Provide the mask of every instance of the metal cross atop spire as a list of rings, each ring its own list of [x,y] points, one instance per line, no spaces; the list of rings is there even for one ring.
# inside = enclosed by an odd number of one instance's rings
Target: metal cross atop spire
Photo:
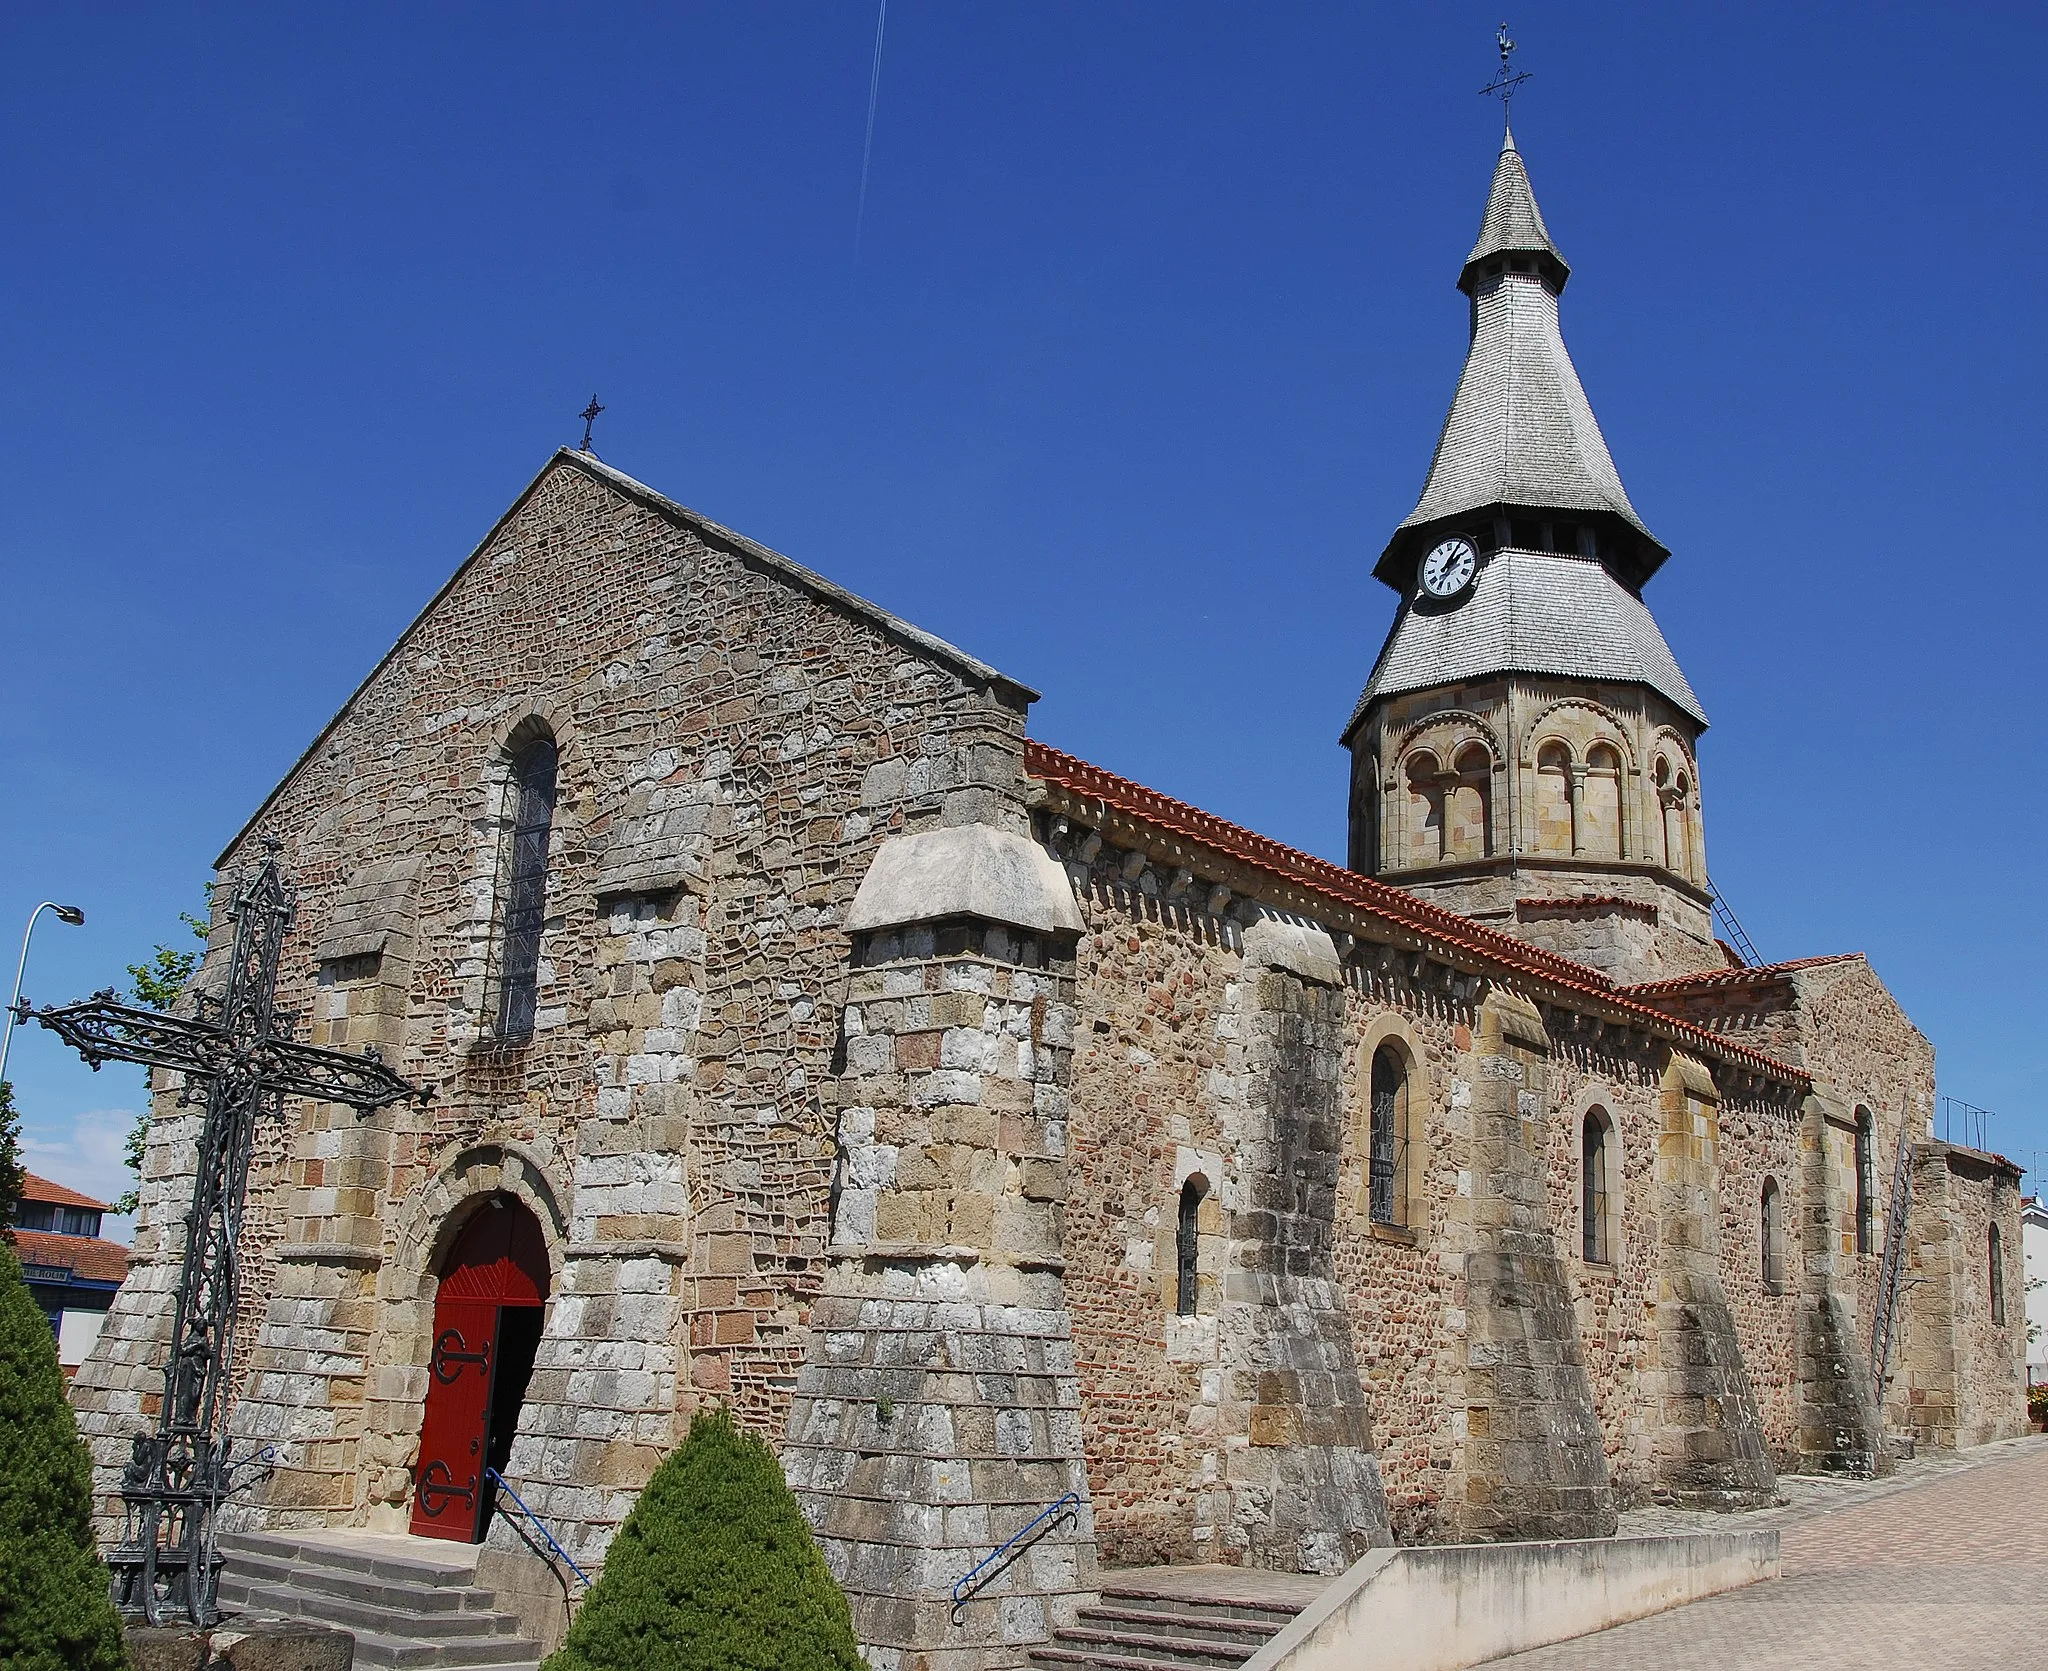
[[[1504,20],[1497,31],[1496,41],[1500,60],[1499,70],[1494,80],[1481,90],[1482,96],[1499,96],[1503,105],[1504,125],[1507,121],[1509,103],[1522,84],[1530,78],[1530,72],[1513,70],[1510,56],[1518,49],[1518,43],[1511,38],[1508,25]]]
[[[598,402],[595,392],[588,406],[578,415],[585,421],[585,429],[580,448],[582,452],[590,452],[592,448],[592,429],[596,418],[607,409]]]
[[[240,1275],[239,1236],[257,1121],[278,1115],[285,1096],[344,1103],[364,1112],[423,1095],[370,1052],[359,1057],[292,1041],[293,1016],[275,1010],[277,968],[295,907],[272,850],[236,894],[229,974],[224,993],[197,992],[195,1013],[184,1017],[123,1005],[109,989],[82,1003],[37,1011],[24,1000],[15,1011],[22,1021],[31,1015],[78,1050],[93,1069],[112,1059],[183,1074],[179,1101],[204,1108],[162,1399],[153,1433],[137,1435],[122,1481],[125,1521],[122,1541],[109,1557],[117,1605],[155,1625],[173,1612],[204,1628],[218,1620],[215,1518],[240,1473],[261,1462],[230,1457],[227,1411]]]

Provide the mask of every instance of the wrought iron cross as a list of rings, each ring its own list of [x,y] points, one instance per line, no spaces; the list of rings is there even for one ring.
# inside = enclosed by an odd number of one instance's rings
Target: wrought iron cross
[[[285,1096],[344,1103],[364,1112],[423,1095],[368,1051],[362,1057],[294,1042],[290,1036],[296,1017],[275,1010],[279,957],[296,909],[272,851],[241,888],[231,909],[235,927],[226,989],[198,994],[193,1016],[170,1015],[121,1004],[110,988],[81,1003],[37,1011],[24,1000],[16,1013],[59,1034],[96,1070],[106,1061],[132,1062],[185,1075],[179,1101],[204,1110],[162,1401],[154,1433],[137,1435],[121,1484],[125,1511],[122,1542],[109,1558],[116,1604],[155,1625],[172,1612],[203,1628],[218,1621],[215,1517],[242,1464],[228,1454],[227,1397],[240,1277],[239,1243],[249,1167],[258,1120],[278,1114]]]
[[[579,415],[584,421],[585,427],[580,450],[589,453],[592,449],[592,431],[596,418],[607,409],[598,402],[597,397],[594,393],[588,406]]]
[[[1497,31],[1496,42],[1500,59],[1500,67],[1495,79],[1481,90],[1482,96],[1499,96],[1502,101],[1505,120],[1509,103],[1522,84],[1532,77],[1530,72],[1512,70],[1510,57],[1518,48],[1518,44],[1510,37],[1508,24],[1504,21]]]

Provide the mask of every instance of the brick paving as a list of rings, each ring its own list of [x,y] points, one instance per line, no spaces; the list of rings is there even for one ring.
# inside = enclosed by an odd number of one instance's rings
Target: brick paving
[[[1601,1671],[1655,1667],[1657,1671],[1984,1671],[2048,1663],[2048,1453],[2048,1438],[2029,1438],[1905,1465],[1897,1478],[1872,1484],[1788,1480],[1780,1508],[1709,1523],[1778,1526],[1782,1534],[1784,1577],[1587,1637],[1494,1661],[1504,1671]],[[1673,1523],[1624,1530],[1692,1529]]]

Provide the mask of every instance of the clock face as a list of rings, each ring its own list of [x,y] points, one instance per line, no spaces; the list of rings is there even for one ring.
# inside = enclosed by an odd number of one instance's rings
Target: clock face
[[[1477,565],[1477,552],[1472,543],[1462,536],[1453,536],[1444,540],[1430,551],[1423,560],[1420,573],[1422,592],[1428,596],[1439,599],[1448,599],[1458,594],[1473,580]]]

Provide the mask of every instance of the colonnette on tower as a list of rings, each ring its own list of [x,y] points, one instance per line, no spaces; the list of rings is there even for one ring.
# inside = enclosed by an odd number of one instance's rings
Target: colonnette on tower
[[[878,1666],[1013,1666],[1089,1596],[1101,1565],[1210,1560],[1322,1574],[1387,1541],[1603,1535],[1627,1503],[1763,1504],[1783,1470],[1882,1468],[1888,1430],[1944,1447],[2021,1428],[2017,1172],[1932,1137],[1933,1051],[1857,954],[1746,968],[1713,938],[1697,752],[1706,717],[1642,598],[1667,555],[1624,491],[1558,330],[1566,267],[1510,138],[1464,271],[1472,344],[1422,497],[1377,562],[1401,608],[1351,721],[1350,867],[1324,863],[1027,738],[1025,686],[579,451],[557,454],[333,719],[221,858],[235,872],[276,839],[301,896],[283,1002],[313,1017],[314,1043],[375,1047],[434,1101],[368,1113],[296,1102],[265,1134],[251,1178],[237,1424],[282,1461],[241,1517],[268,1527],[351,1525],[513,1543],[476,1471],[489,1458],[589,1568],[694,1410],[722,1400],[776,1443]],[[109,1510],[162,1353],[196,1115],[159,1084],[133,1271],[75,1386]],[[957,1611],[952,1586],[988,1552],[1068,1493],[1073,1509]],[[497,1364],[490,1394],[451,1404],[468,1348]],[[1897,1345],[1872,1372],[1881,1292],[1898,1291]]]

